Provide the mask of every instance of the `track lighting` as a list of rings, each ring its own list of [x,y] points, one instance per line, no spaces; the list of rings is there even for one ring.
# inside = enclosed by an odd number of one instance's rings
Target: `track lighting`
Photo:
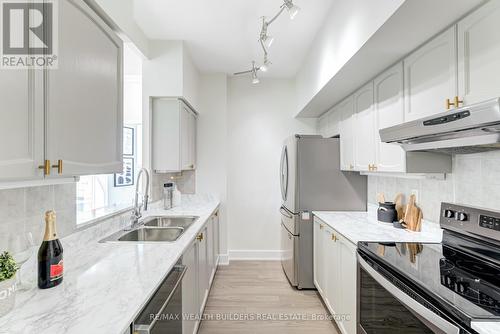
[[[288,10],[289,14],[291,20],[293,20],[299,12],[301,8],[295,5],[294,5],[292,0],[284,0],[285,3],[284,4]]]
[[[252,61],[252,67],[250,70],[239,72],[234,73],[235,77],[236,75],[251,74],[252,76],[252,82],[253,84],[257,84],[260,83],[260,79],[258,77],[257,72],[262,69],[260,67],[256,67],[255,62],[256,61]]]
[[[255,61],[252,62],[252,69],[247,71],[239,72],[233,74],[235,75],[248,74],[252,74],[252,83],[256,84],[260,83],[257,73],[259,71],[266,72],[269,70],[269,66],[272,64],[268,59],[268,50],[271,46],[273,44],[274,38],[268,34],[268,27],[287,9],[290,19],[293,20],[299,12],[300,8],[293,3],[293,0],[283,0],[283,3],[280,7],[280,11],[267,22],[265,16],[262,17],[262,26],[259,38],[259,42],[262,48],[264,55],[264,60],[263,64],[259,67],[255,67]]]
[[[260,34],[259,40],[263,45],[266,49],[270,48],[274,40],[274,38],[273,37],[268,35],[268,28],[269,24],[270,23],[266,22],[265,17],[262,17],[262,26]]]
[[[272,64],[269,60],[267,56],[267,53],[264,57],[264,61],[262,65],[258,68],[263,72],[267,72],[269,70],[269,66]]]
[[[255,67],[255,61],[253,61],[252,64],[252,84],[259,84],[260,82],[260,81],[257,75],[257,71],[260,69]]]

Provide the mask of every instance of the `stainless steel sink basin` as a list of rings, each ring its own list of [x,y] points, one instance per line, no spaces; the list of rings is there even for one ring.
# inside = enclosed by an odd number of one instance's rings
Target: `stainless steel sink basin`
[[[100,242],[173,242],[179,239],[181,236],[199,217],[195,216],[150,216],[141,221],[142,226],[136,229],[127,231],[127,230],[119,231],[101,240]]]
[[[176,241],[184,232],[184,228],[180,227],[156,228],[144,227],[129,232],[118,238],[118,241],[125,241],[148,242],[169,242]]]
[[[194,223],[199,217],[191,216],[184,216],[172,217],[174,216],[168,217],[159,216],[157,217],[151,217],[145,218],[144,222],[144,226],[159,227],[181,227],[186,229]]]

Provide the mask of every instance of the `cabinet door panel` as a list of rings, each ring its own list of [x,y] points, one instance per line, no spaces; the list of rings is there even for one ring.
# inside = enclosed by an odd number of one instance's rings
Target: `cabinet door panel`
[[[326,257],[325,266],[326,274],[327,290],[326,295],[328,300],[328,304],[334,314],[338,314],[341,302],[340,297],[340,291],[339,272],[340,268],[339,257],[338,244],[334,239],[335,231],[331,229],[328,229],[325,234],[325,245],[324,245]]]
[[[28,70],[0,70],[0,100],[2,104],[0,111],[0,133],[2,137],[0,141],[0,180],[5,181],[21,179],[43,179],[43,170],[38,169],[38,165],[43,165],[44,144],[43,131],[44,126],[43,109],[42,84],[40,71]]]
[[[199,311],[200,314],[203,314],[204,304],[208,295],[209,281],[208,267],[208,263],[207,234],[207,228],[204,228],[201,232],[203,236],[202,240],[199,241],[198,246],[198,271],[199,275],[198,284]]]
[[[210,285],[210,283],[215,270],[214,253],[214,241],[213,237],[214,233],[213,229],[214,227],[214,217],[212,217],[209,222],[207,226],[207,233],[206,237],[207,245],[207,268],[208,266],[207,274],[207,278]]]
[[[343,333],[352,334],[356,334],[357,308],[357,270],[356,247],[344,238],[340,237],[337,243],[339,258],[339,274],[338,285],[340,286],[339,293],[339,314],[348,316],[349,318],[338,322],[339,326],[344,330]]]
[[[64,161],[63,176],[122,172],[122,131],[123,126],[122,93],[123,86],[122,69],[122,42],[100,18],[81,1],[60,1],[59,6],[59,62],[58,69],[46,70],[46,145],[47,159],[55,162],[60,159]]]
[[[180,120],[180,146],[181,166],[182,170],[190,169],[189,167],[191,162],[190,149],[190,112],[187,106],[181,103]]]
[[[459,95],[464,101],[465,106],[475,103],[500,96],[500,3],[497,1],[490,1],[458,23]]]
[[[375,136],[377,151],[376,149],[377,170],[391,172],[405,172],[405,152],[399,145],[383,143],[380,138],[379,130],[403,123],[404,119],[403,84],[403,65],[400,63],[388,70],[374,80],[375,104],[376,127]]]
[[[341,170],[353,170],[355,166],[354,150],[355,139],[353,125],[354,127],[353,100],[352,96],[341,102],[338,106],[338,111],[340,114],[340,123],[339,127],[340,135],[340,150]]]
[[[319,227],[323,225],[321,222],[315,219],[314,225],[313,244],[314,244],[313,249],[313,254],[314,282],[316,287],[320,293],[323,293],[324,284],[323,279],[323,272],[325,269],[323,266],[323,259],[324,255],[323,242],[322,229]]]
[[[375,163],[375,157],[374,134],[375,128],[373,106],[373,81],[354,94],[355,118],[354,127],[354,131],[356,138],[354,146],[355,148],[355,162],[356,170],[361,171],[368,171],[370,165]]]
[[[196,116],[192,111],[189,115],[189,165],[189,169],[195,169],[196,165],[196,133],[197,129]]]
[[[455,27],[453,27],[441,34],[413,53],[404,60],[405,100],[405,121],[410,121],[441,112],[446,111],[446,107],[445,102],[447,98],[452,99],[457,95],[457,83],[456,38]]]
[[[183,314],[190,316],[198,314],[199,308],[200,308],[199,304],[197,290],[198,292],[197,263],[197,249],[198,245],[195,241],[183,255],[182,261],[185,266],[187,266],[187,270],[183,279],[182,288],[182,302]],[[196,327],[196,320],[187,320],[183,322],[183,334],[193,334]]]

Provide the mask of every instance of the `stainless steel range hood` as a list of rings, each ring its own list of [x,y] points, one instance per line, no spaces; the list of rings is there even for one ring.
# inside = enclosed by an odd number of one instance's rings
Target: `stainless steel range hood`
[[[500,149],[500,97],[483,102],[434,115],[421,119],[404,123],[396,126],[380,130],[381,141],[388,143],[399,143],[405,151],[424,151],[441,152],[449,154],[460,154],[475,153]]]

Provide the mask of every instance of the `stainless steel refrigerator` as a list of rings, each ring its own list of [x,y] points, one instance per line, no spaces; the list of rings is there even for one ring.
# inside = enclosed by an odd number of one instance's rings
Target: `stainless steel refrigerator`
[[[282,198],[281,215],[281,234],[282,266],[290,284],[300,289],[314,288],[313,277],[313,222],[312,211],[365,211],[367,204],[367,177],[355,172],[341,172],[340,167],[340,138],[325,138],[318,136],[294,135],[286,140],[283,148],[280,167],[280,181]]]

